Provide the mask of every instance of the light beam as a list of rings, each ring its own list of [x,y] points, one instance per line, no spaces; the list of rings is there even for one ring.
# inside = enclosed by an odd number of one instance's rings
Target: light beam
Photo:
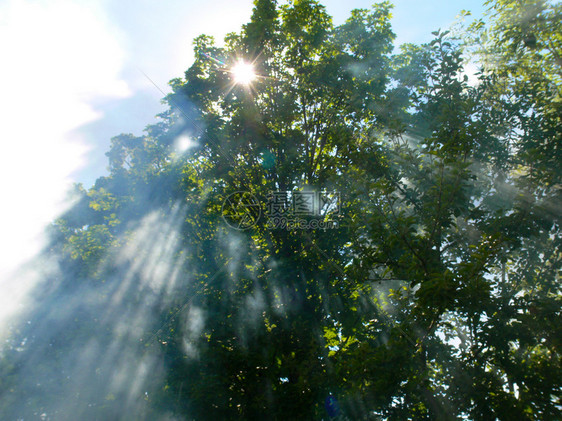
[[[255,80],[257,76],[254,71],[254,69],[252,65],[243,61],[239,61],[232,69],[232,73],[234,78],[234,82],[237,84],[248,85]]]

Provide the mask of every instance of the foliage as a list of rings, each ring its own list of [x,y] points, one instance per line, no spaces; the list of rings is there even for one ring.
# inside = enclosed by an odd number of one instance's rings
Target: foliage
[[[71,273],[61,287],[106,281],[113,274],[127,272],[111,259],[116,250],[128,246],[134,228],[153,212],[164,215],[178,203],[187,204],[179,226],[181,286],[156,309],[146,348],[165,360],[166,376],[161,385],[154,383],[143,414],[157,414],[162,408],[178,417],[198,419],[327,419],[325,400],[333,396],[347,419],[559,419],[562,371],[560,357],[560,272],[562,256],[560,237],[560,102],[561,8],[542,0],[490,2],[489,22],[477,21],[466,33],[463,43],[446,32],[436,31],[434,41],[424,45],[404,45],[394,54],[390,4],[384,1],[368,10],[354,10],[346,22],[336,27],[323,6],[312,0],[294,0],[280,6],[273,0],[256,0],[252,18],[239,34],[228,34],[222,47],[204,34],[194,40],[195,60],[183,77],[170,81],[171,92],[164,100],[170,108],[142,136],[122,135],[113,138],[108,156],[110,173],[87,191],[80,189],[77,205],[55,223],[52,252]],[[233,231],[221,217],[223,199],[235,191],[247,191],[264,201],[270,191],[339,191],[343,194],[338,230],[271,230],[263,217],[248,231]],[[249,86],[234,83],[228,69],[240,59],[252,62],[259,77]],[[469,83],[465,53],[470,52],[482,67],[476,83]],[[14,377],[13,355],[0,364],[8,382]],[[197,140],[196,146],[184,152],[176,146],[182,136]],[[112,400],[106,398],[97,415],[112,414]],[[131,295],[126,305],[138,306],[142,299]]]

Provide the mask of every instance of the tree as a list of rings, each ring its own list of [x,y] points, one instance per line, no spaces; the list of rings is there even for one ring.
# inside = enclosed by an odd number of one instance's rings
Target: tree
[[[257,0],[250,22],[219,46],[205,34],[194,40],[195,60],[183,77],[170,81],[172,91],[164,100],[170,108],[142,136],[122,135],[113,138],[108,156],[110,173],[87,191],[78,187],[78,204],[54,224],[50,252],[66,270],[13,338],[34,337],[33,346],[18,345],[15,338],[3,355],[2,414],[9,418],[41,412],[92,419],[113,417],[213,419],[453,419],[556,419],[560,414],[560,221],[555,209],[560,200],[559,161],[559,7],[543,2],[495,2],[489,22],[478,22],[460,40],[438,30],[429,45],[405,45],[394,55],[389,2],[354,11],[344,25],[334,26],[324,7],[314,0],[294,0],[280,6],[270,0]],[[225,198],[242,190],[265,203],[270,192],[342,192],[337,229],[273,229],[263,217],[246,231],[234,231],[223,218]],[[23,380],[29,358],[44,367],[77,349],[82,356],[106,347],[110,355],[82,369],[98,382],[69,405],[55,405],[67,389],[66,368],[48,370],[52,394],[40,394]],[[246,85],[234,83],[230,68],[241,60],[252,63],[258,78]],[[464,72],[468,50],[478,55],[483,70],[473,86]],[[35,325],[46,326],[45,320],[59,320],[61,328],[38,336]],[[50,309],[63,300],[79,303],[54,315]],[[183,152],[177,139],[196,139],[195,147]],[[90,333],[94,344],[78,344]],[[479,48],[467,43],[480,36]]]

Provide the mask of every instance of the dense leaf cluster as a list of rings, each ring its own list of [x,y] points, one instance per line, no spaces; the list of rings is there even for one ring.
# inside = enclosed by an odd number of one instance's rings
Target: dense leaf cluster
[[[428,45],[404,45],[394,54],[390,3],[380,3],[367,10],[354,10],[345,24],[334,26],[324,7],[312,0],[294,0],[280,6],[273,0],[256,0],[253,16],[240,33],[227,35],[223,47],[202,35],[194,40],[195,61],[182,78],[171,80],[167,111],[142,136],[122,135],[112,138],[108,176],[99,178],[89,191],[78,186],[79,202],[55,224],[51,252],[58,257],[65,274],[45,306],[84,286],[96,299],[71,313],[81,322],[52,333],[57,341],[51,363],[92,330],[109,347],[116,335],[109,322],[100,328],[95,313],[106,308],[100,303],[120,293],[123,314],[151,313],[134,344],[123,346],[122,353],[158,355],[164,368],[162,379],[149,382],[134,401],[108,394],[72,397],[84,419],[128,418],[121,408],[141,419],[163,414],[180,419],[327,419],[339,412],[340,419],[523,419],[534,420],[561,419],[560,276],[562,249],[560,234],[561,185],[562,8],[542,0],[490,2],[489,20],[476,22],[459,39],[439,30]],[[234,231],[221,217],[223,200],[232,193],[245,190],[264,202],[271,191],[340,191],[341,203],[337,230],[274,230],[262,218],[248,231]],[[61,400],[56,391],[18,407],[18,365],[27,351],[5,350],[0,389],[8,416],[50,408],[48,399]],[[133,232],[147,220],[178,222],[144,241],[155,246],[123,263],[113,256],[136,241]],[[177,279],[175,288],[156,290],[160,298],[147,304],[145,283],[158,275],[132,270],[156,253],[155,266],[172,264],[164,279]],[[228,69],[241,58],[254,64],[258,78],[248,86],[234,84]],[[467,74],[467,56],[482,69],[476,76]],[[177,139],[195,140],[195,146],[182,152]],[[127,389],[134,389],[135,377],[123,380]],[[331,396],[339,409],[325,406]],[[45,309],[29,317],[41,318]],[[26,336],[24,326],[15,335]]]

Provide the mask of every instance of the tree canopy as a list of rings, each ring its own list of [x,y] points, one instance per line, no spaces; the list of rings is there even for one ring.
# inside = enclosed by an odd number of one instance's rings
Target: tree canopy
[[[76,185],[76,204],[50,227],[52,239],[44,255],[59,265],[37,292],[36,303],[0,352],[0,417],[7,420],[43,416],[53,419],[403,419],[550,420],[561,419],[561,207],[562,4],[539,0],[488,0],[489,14],[457,34],[437,30],[432,41],[424,45],[404,44],[395,52],[389,1],[353,11],[345,23],[335,27],[324,6],[313,0],[256,0],[251,20],[219,45],[206,34],[194,39],[195,61],[182,77],[170,81],[171,92],[163,99],[168,109],[140,136],[121,134],[110,141],[108,176],[100,177],[89,190]],[[337,192],[338,208],[302,218],[335,222],[324,230],[271,228],[266,213],[275,191],[293,200],[303,193]],[[233,229],[224,217],[226,199],[239,192],[249,193],[262,208],[247,230]],[[230,69],[241,60],[252,64],[256,77],[248,83],[237,83]],[[477,75],[468,74],[469,64],[479,68]]]

